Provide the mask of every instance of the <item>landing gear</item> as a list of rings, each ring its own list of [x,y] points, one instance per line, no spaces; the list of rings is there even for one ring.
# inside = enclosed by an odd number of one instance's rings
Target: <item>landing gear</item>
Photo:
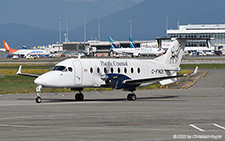
[[[36,99],[36,103],[41,103],[42,99],[42,98],[38,96]]]
[[[43,85],[37,85],[36,90],[37,94],[36,103],[41,103],[42,101],[42,97],[41,99],[40,94],[42,86]]]
[[[135,101],[136,100],[136,96],[133,92],[127,95],[127,100],[131,101]]]
[[[83,93],[81,91],[84,89],[78,89],[79,91],[80,92],[75,95],[75,100],[79,101],[83,101],[84,97]]]
[[[75,95],[75,99],[78,101],[82,101],[84,99],[84,95],[82,93],[78,93]]]

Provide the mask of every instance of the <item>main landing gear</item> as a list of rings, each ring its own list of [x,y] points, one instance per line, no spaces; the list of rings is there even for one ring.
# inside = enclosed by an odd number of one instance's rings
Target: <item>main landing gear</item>
[[[43,85],[37,85],[36,89],[37,95],[36,99],[36,103],[41,103],[42,101],[42,99],[40,95],[41,90],[42,86]]]
[[[75,100],[79,101],[83,101],[84,97],[83,93],[82,92],[81,93],[82,89],[79,89],[79,94],[78,92],[75,96]]]
[[[136,99],[136,95],[132,92],[127,95],[127,100],[131,101],[135,101]]]

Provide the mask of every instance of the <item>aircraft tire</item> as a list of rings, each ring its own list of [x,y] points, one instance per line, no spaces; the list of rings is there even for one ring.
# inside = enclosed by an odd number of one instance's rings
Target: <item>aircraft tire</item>
[[[136,95],[134,94],[128,94],[127,96],[127,100],[131,101],[135,101],[136,99]]]
[[[84,99],[84,95],[82,93],[78,93],[75,95],[75,99],[78,101],[82,101]]]
[[[41,103],[42,102],[42,98],[38,96],[36,99],[36,103]]]

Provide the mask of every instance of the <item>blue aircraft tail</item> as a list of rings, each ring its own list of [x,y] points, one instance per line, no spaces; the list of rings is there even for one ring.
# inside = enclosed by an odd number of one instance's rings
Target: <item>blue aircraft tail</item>
[[[111,37],[108,37],[109,41],[110,41],[111,49],[119,48],[121,48],[117,46],[114,41]]]
[[[131,37],[129,37],[130,44],[129,42],[130,46],[130,48],[140,48],[136,46]]]

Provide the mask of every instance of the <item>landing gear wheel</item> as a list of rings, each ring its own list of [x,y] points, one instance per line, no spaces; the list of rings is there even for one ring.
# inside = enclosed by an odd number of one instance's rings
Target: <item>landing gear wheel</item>
[[[82,93],[78,93],[75,95],[75,99],[78,101],[82,101],[84,99],[84,95]]]
[[[127,100],[131,101],[135,101],[136,99],[136,95],[134,94],[128,94],[127,96]]]
[[[36,103],[41,103],[42,102],[42,98],[38,96],[36,99]]]

